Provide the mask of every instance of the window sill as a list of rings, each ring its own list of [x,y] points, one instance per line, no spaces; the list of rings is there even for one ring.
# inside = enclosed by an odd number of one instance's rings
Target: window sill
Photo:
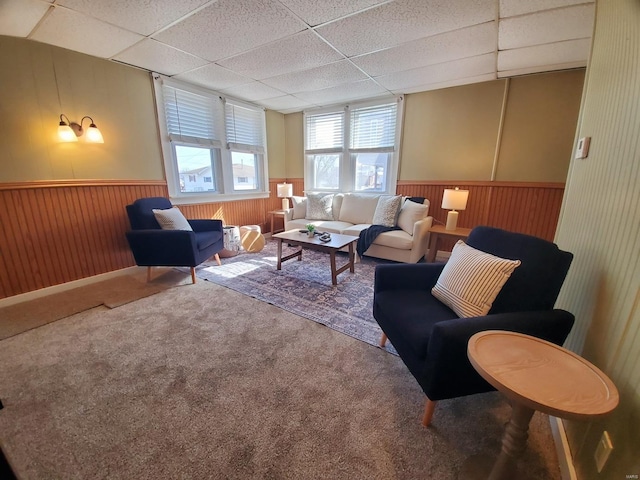
[[[259,193],[233,194],[205,194],[183,195],[175,197],[170,197],[172,204],[177,205],[204,204],[209,203],[217,203],[235,201],[269,198],[269,192],[261,192]]]

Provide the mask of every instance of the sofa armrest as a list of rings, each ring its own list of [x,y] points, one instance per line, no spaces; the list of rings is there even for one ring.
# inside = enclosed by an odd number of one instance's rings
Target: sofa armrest
[[[195,232],[216,231],[223,232],[223,227],[222,220],[216,219],[196,219],[192,220],[187,220]]]
[[[467,347],[469,339],[476,333],[488,330],[504,330],[527,334],[562,346],[574,323],[574,316],[567,311],[555,309],[548,311],[537,311],[494,314],[480,317],[462,318],[438,322],[434,326],[429,341],[423,375],[419,381],[431,401],[485,391],[492,389],[481,378],[468,360]]]
[[[430,290],[436,283],[445,264],[443,263],[420,263],[418,264],[401,264],[377,265],[374,274],[374,292],[389,290],[421,289]]]
[[[429,216],[415,222],[413,230],[413,244],[410,261],[412,263],[418,262],[428,252],[429,232],[433,222],[433,217]]]

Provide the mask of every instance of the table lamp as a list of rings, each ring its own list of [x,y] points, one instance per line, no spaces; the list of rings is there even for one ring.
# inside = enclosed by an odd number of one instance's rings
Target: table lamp
[[[277,185],[277,197],[282,199],[282,210],[287,210],[289,207],[289,197],[293,197],[293,191],[292,184],[285,183]]]
[[[457,210],[463,210],[466,208],[469,192],[468,190],[460,190],[456,187],[455,189],[445,189],[444,192],[441,208],[450,210],[447,215],[446,230],[455,230],[457,226],[458,213]]]

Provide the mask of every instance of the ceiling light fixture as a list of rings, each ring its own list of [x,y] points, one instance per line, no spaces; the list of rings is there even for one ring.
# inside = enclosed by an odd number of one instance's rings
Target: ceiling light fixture
[[[90,124],[86,131],[85,141],[88,143],[104,143],[103,137],[101,133],[90,116],[84,116],[79,123],[69,121],[68,117],[61,113],[58,129],[58,137],[61,142],[77,142],[79,137],[83,136],[85,131],[82,125],[85,119],[89,119]],[[66,123],[63,119],[63,116],[66,120]]]

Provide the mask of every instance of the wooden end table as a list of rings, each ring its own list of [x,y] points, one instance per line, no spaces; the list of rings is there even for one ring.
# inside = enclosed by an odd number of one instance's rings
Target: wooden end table
[[[457,239],[466,239],[469,235],[472,229],[464,228],[457,228],[454,230],[446,230],[445,225],[434,225],[429,229],[430,239],[426,262],[435,262],[437,251],[438,241],[440,238],[451,237]]]
[[[354,245],[360,237],[348,235],[335,234],[331,233],[331,240],[328,242],[323,242],[318,239],[318,236],[308,237],[307,233],[302,233],[298,230],[291,230],[271,236],[277,240],[277,270],[281,270],[282,263],[293,258],[297,258],[300,262],[302,259],[302,249],[309,249],[329,253],[330,257],[332,284],[337,286],[337,275],[348,269],[352,273],[354,273],[355,256]],[[348,245],[349,259],[348,264],[336,269],[336,252]],[[284,241],[291,245],[300,246],[299,250],[286,256],[282,257],[282,242]]]
[[[284,218],[286,211],[284,210],[274,210],[267,213],[270,215],[270,224],[271,230],[270,232],[272,235],[276,233],[274,227],[275,221],[274,223],[275,217],[279,217],[283,218],[283,222],[284,222]],[[282,230],[278,230],[281,232],[284,231],[284,227]]]
[[[493,330],[477,333],[468,341],[468,355],[470,362],[484,379],[512,401],[512,415],[503,435],[501,451],[493,466],[478,456],[470,458],[463,467],[460,479],[476,479],[503,480],[520,478],[517,474],[517,460],[525,450],[530,420],[536,410],[556,417],[583,420],[596,418],[609,414],[619,403],[619,394],[613,382],[600,370],[582,357],[550,342],[519,333]]]

